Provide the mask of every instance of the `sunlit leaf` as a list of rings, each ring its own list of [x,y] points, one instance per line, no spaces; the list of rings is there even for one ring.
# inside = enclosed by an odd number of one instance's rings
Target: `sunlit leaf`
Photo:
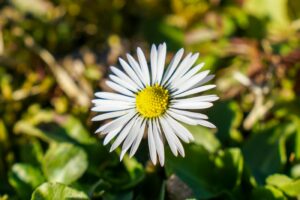
[[[238,149],[230,149],[223,151],[217,151],[216,155],[212,155],[203,147],[199,145],[190,145],[186,147],[186,157],[184,158],[178,157],[178,158],[171,156],[172,155],[167,156],[166,167],[167,171],[175,173],[180,178],[188,185],[191,187],[196,197],[207,198],[215,197],[219,195],[223,192],[232,190],[234,188],[239,185],[243,168],[243,159],[241,153]]]
[[[274,187],[270,186],[265,186],[267,187],[260,187],[256,188],[253,190],[251,198],[257,200],[287,200],[287,199],[284,195],[282,191],[279,190]]]
[[[48,182],[46,183],[45,183],[40,186],[32,193],[31,200],[45,200],[64,199],[74,199],[87,200],[89,199],[87,195],[84,193],[80,191],[74,189],[63,184],[59,183],[52,183]]]
[[[255,16],[258,16],[263,19],[264,18],[268,20],[271,26],[270,27],[270,31],[275,28],[279,29],[284,30],[283,28],[287,28],[289,22],[287,6],[287,0],[247,0],[245,4],[245,9]]]
[[[238,128],[242,120],[242,115],[241,111],[239,107],[235,102],[231,101],[231,102],[227,101],[225,102],[217,102],[211,109],[209,115],[210,113],[210,119],[217,127],[217,137],[224,143],[230,143],[241,142],[242,138],[241,134]]]
[[[9,182],[14,188],[22,199],[28,199],[35,188],[45,181],[45,179],[42,174],[42,173],[38,168],[33,166],[29,164],[19,163],[13,165],[11,172],[9,174]]]
[[[62,183],[69,184],[73,182],[82,176],[88,166],[87,156],[84,150],[78,146],[73,145],[68,143],[62,143],[60,144],[52,144],[46,153],[43,162],[43,171],[49,181],[61,182]]]
[[[193,134],[195,140],[194,143],[199,144],[206,148],[208,151],[213,152],[215,151],[221,147],[221,145],[219,141],[216,137],[215,133],[210,129],[200,126],[187,126],[188,130]]]
[[[244,144],[243,151],[245,156],[245,160],[258,182],[263,183],[266,177],[271,174],[280,172],[282,168],[283,164],[285,164],[287,159],[286,157],[285,140],[285,135],[294,130],[292,126],[291,129],[289,126],[284,124],[280,125],[275,124],[270,127],[262,129],[258,132],[253,134],[251,138]]]
[[[103,175],[108,182],[112,185],[112,189],[114,190],[121,191],[135,186],[140,183],[143,179],[145,175],[145,172],[143,167],[138,161],[133,158],[129,158],[126,154],[123,159],[123,163],[120,163],[110,168],[103,172]]]
[[[267,184],[272,185],[278,188],[283,191],[283,192],[289,196],[296,197],[300,195],[300,180],[294,180],[285,175],[281,174],[275,174],[270,176],[269,176],[266,181]]]

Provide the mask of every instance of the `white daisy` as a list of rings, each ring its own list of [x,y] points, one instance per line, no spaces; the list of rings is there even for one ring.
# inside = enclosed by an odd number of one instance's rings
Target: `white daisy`
[[[146,59],[141,49],[137,47],[137,60],[127,53],[128,63],[121,58],[118,58],[123,70],[121,70],[115,67],[111,67],[112,74],[106,84],[118,93],[102,92],[96,92],[94,96],[99,97],[92,101],[95,105],[91,110],[102,113],[91,120],[94,121],[101,121],[109,119],[114,119],[99,128],[96,132],[105,135],[104,145],[108,144],[111,140],[115,139],[110,149],[112,151],[122,144],[121,160],[128,150],[130,157],[134,155],[145,133],[148,138],[150,157],[155,165],[158,159],[160,164],[164,166],[164,141],[167,141],[173,154],[177,157],[178,151],[181,156],[185,155],[183,147],[180,140],[188,143],[194,140],[193,136],[181,123],[193,125],[200,125],[212,128],[216,127],[207,121],[208,117],[196,111],[208,108],[212,106],[212,102],[219,98],[215,95],[198,95],[202,92],[214,88],[216,85],[203,85],[215,77],[209,74],[208,70],[198,73],[205,63],[202,63],[193,67],[199,55],[190,53],[183,59],[184,50],[180,49],[165,70],[166,44],[164,43],[158,46],[152,45],[150,56],[150,65],[148,66]]]

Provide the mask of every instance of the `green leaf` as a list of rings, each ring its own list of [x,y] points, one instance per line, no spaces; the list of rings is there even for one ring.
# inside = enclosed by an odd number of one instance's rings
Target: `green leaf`
[[[290,22],[289,20],[287,6],[287,0],[249,0],[245,2],[245,8],[249,13],[262,19],[267,18],[269,21],[270,27],[270,31],[273,28],[284,30],[284,28],[287,28]]]
[[[244,145],[243,150],[246,162],[250,168],[257,181],[262,184],[266,178],[268,176],[272,174],[277,173],[281,171],[283,164],[287,162],[285,145],[286,135],[287,135],[294,131],[293,124],[279,124],[275,122],[269,125],[271,126],[261,128],[261,129],[252,133],[252,137],[248,139]]]
[[[117,193],[111,194],[107,193],[103,196],[103,200],[130,200],[134,199],[133,196],[133,192],[126,192],[122,193]]]
[[[60,200],[66,199],[87,200],[89,199],[87,195],[84,193],[80,191],[74,189],[63,184],[59,183],[53,183],[47,182],[38,187],[32,194],[31,200],[55,200],[62,199]]]
[[[275,186],[279,188],[283,186],[292,182],[293,182],[293,180],[287,176],[282,174],[274,174],[270,176],[266,179],[266,182],[267,184]]]
[[[165,41],[168,45],[168,49],[172,50],[176,50],[182,47],[183,46],[184,34],[182,30],[163,21],[165,20],[161,19],[155,18],[157,19],[154,19],[148,20],[143,23],[141,28],[146,37],[149,41],[153,43],[157,43]]]
[[[119,191],[131,188],[137,185],[143,180],[145,176],[145,172],[143,167],[137,160],[133,158],[129,158],[128,155],[125,155],[121,164],[120,161],[117,165],[103,171],[103,173],[104,179],[108,181],[112,186],[112,190],[116,190]]]
[[[290,18],[296,20],[300,18],[300,14],[299,11],[300,7],[300,3],[299,1],[291,0],[287,0],[288,6],[288,14]]]
[[[296,180],[288,184],[281,186],[282,191],[289,196],[293,197],[297,197],[300,196],[300,180]]]
[[[295,164],[297,165],[292,166],[291,171],[292,172],[290,172],[292,177],[295,178],[300,178],[300,164]]]
[[[45,157],[43,161],[43,171],[49,181],[61,182],[62,183],[69,184],[75,181],[83,175],[86,170],[88,166],[88,162],[86,153],[83,149],[79,147],[69,143],[59,143],[57,144],[52,144],[46,153]]]
[[[35,138],[32,138],[28,139],[22,140],[22,143],[19,144],[20,150],[20,155],[22,162],[30,163],[35,165],[39,165],[42,163],[43,157],[43,152],[42,147],[40,141]]]
[[[300,122],[298,119],[297,121],[297,126],[298,124],[297,129],[297,131],[295,135],[295,151],[294,149],[295,154],[295,158],[296,160],[300,160],[300,129],[299,122]]]
[[[91,137],[91,135],[90,134],[78,119],[72,116],[66,116],[62,117],[65,119],[61,120],[56,120],[59,125],[66,131],[66,134],[77,142],[81,144],[85,144],[88,145],[96,141],[95,138]]]
[[[131,187],[136,185],[143,180],[143,179],[145,175],[144,169],[142,165],[135,159],[133,158],[129,158],[128,156],[124,156],[123,161],[125,167],[129,175],[130,179],[130,181],[126,184],[124,188]]]
[[[188,185],[190,186],[194,193],[196,197],[200,198],[208,198],[215,197],[219,195],[225,191],[230,191],[239,185],[241,178],[243,167],[243,160],[241,152],[237,149],[228,149],[224,151],[220,150],[215,154],[210,154],[204,147],[199,145],[193,144],[186,146],[186,157],[184,158],[179,157],[177,158],[172,155],[166,155],[166,166],[167,174],[174,173]]]
[[[0,119],[0,140],[1,148],[6,147],[8,144],[7,145],[8,141],[8,133],[5,125],[3,121],[3,120]]]
[[[220,142],[219,141],[216,137],[214,132],[210,129],[206,128],[202,126],[192,126],[186,125],[186,126],[188,129],[193,135],[195,140],[194,143],[201,145],[206,148],[209,152],[214,152],[220,148],[221,146]]]
[[[251,199],[260,200],[286,200],[288,199],[284,196],[283,192],[279,190],[274,187],[270,186],[266,186],[264,187],[258,187],[253,190],[252,193]]]
[[[272,185],[278,188],[284,192],[286,194],[292,197],[298,197],[296,196],[300,195],[300,180],[294,180],[285,175],[281,174],[275,174],[270,176],[266,179],[266,183],[270,185]]]
[[[233,143],[240,142],[242,139],[241,133],[239,132],[237,128],[238,128],[242,121],[242,113],[237,103],[236,103],[232,101],[225,101],[223,102],[219,102],[214,105],[211,109],[209,113],[210,119],[217,127],[217,137],[224,143]]]
[[[12,169],[9,174],[9,182],[12,187],[17,191],[20,197],[24,199],[28,199],[35,188],[45,181],[45,179],[39,169],[31,165],[22,163],[18,163],[13,165]]]
[[[37,137],[47,142],[66,142],[83,144],[88,145],[92,143],[96,142],[96,139],[90,136],[89,132],[86,129],[78,119],[71,115],[58,115],[52,111],[45,110],[41,110],[33,106],[28,111],[26,118],[22,120],[18,121],[14,127],[16,133],[21,133]]]

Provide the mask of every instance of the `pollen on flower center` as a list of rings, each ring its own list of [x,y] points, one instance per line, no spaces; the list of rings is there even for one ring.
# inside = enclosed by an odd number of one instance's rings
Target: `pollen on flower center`
[[[139,113],[143,116],[147,118],[152,118],[160,116],[165,113],[169,103],[169,91],[165,89],[157,84],[153,86],[148,86],[137,94],[136,97],[136,108]]]

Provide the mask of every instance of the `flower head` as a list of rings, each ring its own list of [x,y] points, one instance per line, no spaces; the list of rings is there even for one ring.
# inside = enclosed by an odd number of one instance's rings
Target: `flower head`
[[[109,119],[114,119],[99,128],[96,132],[105,135],[104,144],[105,145],[115,138],[110,150],[112,151],[122,144],[122,148],[120,159],[122,159],[126,152],[130,150],[130,156],[134,155],[144,135],[148,138],[150,157],[155,165],[158,159],[160,164],[164,166],[164,141],[167,141],[173,154],[177,157],[178,153],[183,156],[185,155],[183,147],[180,140],[188,143],[194,140],[193,136],[181,123],[193,125],[200,125],[212,128],[216,127],[207,121],[208,117],[196,111],[208,108],[212,106],[212,102],[219,98],[215,95],[200,95],[198,94],[215,87],[215,85],[204,85],[215,76],[209,75],[209,71],[198,72],[204,65],[204,63],[194,66],[199,54],[193,54],[189,53],[186,57],[182,59],[184,50],[180,49],[175,55],[165,70],[166,44],[164,43],[158,46],[152,45],[149,66],[141,49],[137,47],[137,60],[127,53],[128,63],[121,58],[119,60],[123,70],[121,70],[115,67],[111,67],[112,74],[106,84],[118,93],[102,92],[96,92],[94,96],[99,97],[92,101],[95,105],[91,110],[102,113],[91,120],[96,121],[101,121]]]

